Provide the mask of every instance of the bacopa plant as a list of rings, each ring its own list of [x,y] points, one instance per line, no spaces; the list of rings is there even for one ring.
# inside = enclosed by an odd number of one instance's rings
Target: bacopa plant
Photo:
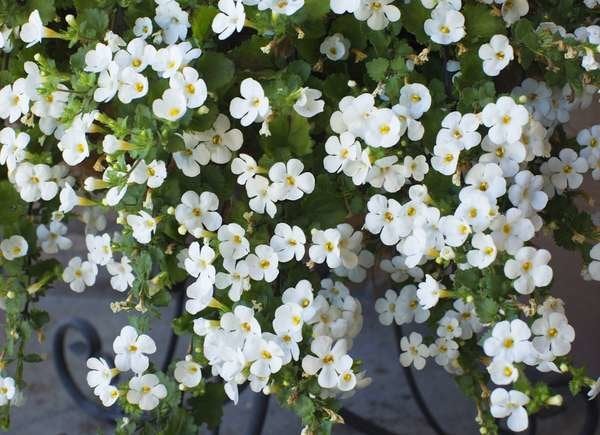
[[[131,314],[113,344],[114,363],[98,357],[87,360],[89,386],[105,406],[119,406],[124,414],[116,433],[196,433],[201,423],[217,424],[225,397],[237,402],[240,388],[274,396],[301,417],[305,434],[329,433],[339,417],[340,400],[369,385],[368,368],[352,356],[352,345],[362,327],[362,306],[348,288],[365,288],[375,268],[389,275],[389,287],[379,288],[375,308],[382,324],[427,323],[429,333],[402,336],[400,363],[421,370],[427,363],[441,365],[474,401],[481,433],[496,434],[500,418],[515,432],[528,428],[528,416],[563,400],[535,371],[562,373],[575,395],[584,389],[594,399],[600,384],[568,359],[575,333],[566,317],[564,303],[549,292],[553,277],[551,253],[535,246],[535,233],[543,231],[584,259],[582,278],[600,280],[600,232],[597,218],[581,208],[589,198],[582,189],[584,177],[600,179],[600,125],[590,126],[571,138],[563,129],[574,111],[585,110],[596,99],[600,82],[600,27],[594,24],[600,11],[598,1],[456,0],[0,0],[0,119],[0,233],[0,298],[6,335],[0,354],[0,415],[3,428],[9,427],[10,409],[28,396],[24,366],[41,358],[27,351],[28,340],[42,335],[49,316],[36,304],[60,281],[83,298],[100,273],[108,273],[115,297],[110,309]],[[175,333],[188,338],[188,355],[162,373],[153,357],[163,346],[151,338],[153,326],[178,287],[186,291],[185,312],[171,323]],[[73,256],[71,234],[83,231],[88,256]]]

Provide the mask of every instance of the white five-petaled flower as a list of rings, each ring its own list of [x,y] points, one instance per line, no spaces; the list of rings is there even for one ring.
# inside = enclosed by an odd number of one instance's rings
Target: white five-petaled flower
[[[486,355],[494,357],[499,357],[509,362],[520,362],[526,359],[531,352],[531,344],[528,340],[532,334],[526,323],[519,319],[515,319],[511,321],[504,320],[497,323],[493,328],[491,336],[485,340],[483,347]]]
[[[400,355],[400,362],[403,367],[408,367],[412,364],[417,370],[421,370],[425,367],[426,359],[429,355],[429,349],[422,341],[422,335],[412,331],[408,338],[403,336],[401,339],[400,345],[402,352]]]
[[[524,407],[529,402],[529,398],[521,392],[516,390],[507,391],[503,388],[497,388],[491,392],[490,400],[491,404],[490,409],[491,414],[497,418],[503,418],[508,417],[507,422],[508,428],[513,431],[517,432],[525,430],[528,426],[528,417],[527,412]]]
[[[315,177],[309,172],[303,172],[304,166],[300,160],[296,159],[290,159],[286,164],[279,162],[275,163],[269,170],[269,177],[273,183],[273,189],[278,200],[289,200],[294,201],[299,199],[305,194],[309,194],[313,192],[315,185]]]
[[[278,264],[278,257],[273,248],[267,245],[258,245],[255,249],[254,253],[248,255],[246,259],[248,264],[250,277],[254,280],[264,280],[267,282],[273,282],[279,273]]]
[[[549,351],[556,356],[563,356],[568,354],[571,349],[571,343],[575,338],[575,332],[572,326],[568,324],[566,316],[562,313],[549,313],[548,315],[540,317],[533,322],[531,329],[535,336],[532,341],[533,347],[542,354]]]
[[[222,40],[226,39],[232,35],[235,31],[239,32],[243,29],[246,18],[243,3],[239,0],[219,0],[218,4],[219,12],[214,18],[211,26],[213,31],[214,32],[219,34],[218,38]]]
[[[255,122],[262,122],[267,115],[270,109],[269,100],[265,95],[262,87],[259,82],[251,78],[246,78],[241,82],[240,89],[241,97],[235,97],[230,104],[230,112],[233,117],[240,120],[241,124],[245,127]]]
[[[138,405],[141,410],[145,411],[149,411],[157,407],[161,399],[164,399],[167,395],[167,390],[165,386],[159,383],[159,378],[153,374],[146,374],[132,377],[129,382],[129,389],[127,393],[127,401],[132,404]]]
[[[141,244],[146,244],[150,242],[153,233],[155,232],[157,224],[157,219],[154,218],[149,214],[141,209],[138,214],[131,214],[127,216],[127,223],[132,229],[134,238]]]
[[[516,142],[521,136],[522,130],[529,120],[529,114],[527,110],[524,106],[516,104],[512,97],[503,96],[498,99],[496,103],[488,103],[484,108],[481,114],[482,121],[485,126],[490,128],[488,135],[493,142],[497,144]]]
[[[177,362],[175,367],[174,374],[175,379],[181,384],[187,388],[192,388],[198,385],[202,378],[201,366],[193,360],[191,355],[186,355],[185,359]]]
[[[310,375],[315,375],[319,372],[318,379],[319,385],[324,388],[332,388],[337,385],[339,375],[345,365],[344,360],[350,358],[347,354],[347,344],[346,340],[339,340],[334,344],[333,339],[328,336],[319,336],[314,339],[311,344],[311,352],[317,356],[309,355],[305,356],[302,361],[302,367],[305,372]]]
[[[115,354],[115,365],[117,369],[123,372],[131,370],[138,375],[142,373],[148,368],[149,364],[148,354],[152,354],[156,352],[156,346],[154,340],[146,334],[138,334],[137,330],[131,326],[127,325],[121,329],[119,336],[116,337],[113,343],[113,350]]]
[[[98,271],[97,265],[90,261],[82,261],[80,257],[74,257],[69,261],[68,265],[64,270],[62,276],[63,280],[70,285],[71,290],[80,293],[84,291],[86,287],[94,285]]]
[[[500,71],[506,67],[514,57],[513,49],[505,35],[497,34],[492,37],[489,43],[484,44],[480,47],[478,52],[479,56],[483,61],[483,70],[486,75],[491,76],[495,76],[499,75]]]
[[[532,247],[521,247],[515,254],[515,258],[507,260],[504,266],[504,273],[510,279],[514,280],[513,285],[516,291],[521,294],[529,294],[533,292],[536,287],[544,287],[550,284],[553,277],[553,273],[552,269],[548,264],[551,257],[550,252],[544,249],[537,250]]]
[[[0,242],[0,251],[5,259],[10,261],[27,255],[28,251],[28,244],[25,238],[19,235],[13,235],[5,239]]]

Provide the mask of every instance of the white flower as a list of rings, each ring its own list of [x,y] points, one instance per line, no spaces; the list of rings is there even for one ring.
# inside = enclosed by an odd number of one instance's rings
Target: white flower
[[[201,166],[207,165],[210,160],[210,153],[207,148],[203,146],[199,146],[199,140],[197,135],[186,132],[183,132],[181,136],[185,147],[182,151],[178,151],[172,154],[178,168],[188,177],[195,177],[199,175],[201,171]]]
[[[341,265],[340,241],[341,235],[337,229],[330,229],[322,230],[313,229],[311,232],[313,245],[309,249],[309,256],[312,261],[319,264],[326,262],[329,268],[335,268]]]
[[[132,100],[144,97],[148,91],[148,80],[144,75],[135,71],[132,67],[127,67],[120,72],[119,80],[118,97],[119,101],[125,104],[129,104]]]
[[[596,398],[600,392],[600,377],[590,386],[590,390],[588,392],[588,396],[589,400],[592,400]]]
[[[26,133],[22,132],[16,133],[11,127],[4,127],[0,132],[0,143],[2,147],[0,151],[0,164],[7,166],[8,172],[13,172],[17,166],[17,164],[25,160],[26,154],[26,148],[30,140],[30,136]]]
[[[455,316],[451,315],[452,311],[443,316],[438,323],[438,327],[436,332],[439,337],[450,339],[459,338],[462,336],[462,330],[459,324],[459,320]]]
[[[247,339],[245,343],[243,352],[248,361],[252,362],[250,366],[250,373],[259,377],[267,377],[274,373],[276,373],[282,368],[284,354],[283,349],[279,346],[275,340],[271,339],[265,334],[263,337],[259,336],[252,336]]]
[[[274,234],[270,241],[270,245],[277,254],[280,262],[288,262],[294,258],[298,261],[301,261],[305,254],[305,248],[306,238],[304,233],[300,227],[296,226],[291,227],[287,224],[283,223],[278,223],[274,230]]]
[[[432,41],[443,45],[447,45],[455,43],[462,39],[466,35],[465,28],[465,18],[459,11],[440,5],[431,12],[431,18],[424,21],[424,29],[426,34],[430,37]]]
[[[269,177],[273,183],[274,192],[279,200],[289,200],[294,201],[300,199],[305,193],[309,194],[313,192],[315,185],[315,177],[309,172],[301,172],[305,169],[303,163],[297,159],[290,159],[286,164],[279,162],[275,163],[269,170]]]
[[[153,63],[157,52],[153,45],[147,44],[145,40],[141,38],[133,38],[127,45],[126,50],[119,50],[115,55],[115,61],[121,68],[133,70],[135,72],[140,73],[145,70],[148,65]]]
[[[378,298],[375,303],[375,310],[379,315],[379,321],[384,325],[391,325],[395,318],[395,312],[396,314],[398,296],[396,292],[392,289],[388,289],[385,293],[384,298]]]
[[[187,28],[190,27],[188,12],[182,10],[178,2],[176,1],[159,1],[156,10],[156,14],[154,18],[155,22],[163,29],[164,42],[167,44],[174,44],[178,39],[185,40],[187,33]]]
[[[529,4],[528,0],[512,0],[514,1],[506,2],[502,3],[502,8],[501,10],[502,16],[507,25],[511,25],[517,21],[523,16],[525,16],[529,11]]]
[[[325,103],[320,99],[322,96],[322,92],[316,89],[305,87],[300,89],[300,94],[293,106],[294,110],[300,115],[307,118],[313,117],[319,113],[323,112]]]
[[[315,313],[315,308],[313,304],[314,298],[312,284],[307,280],[301,280],[295,287],[291,287],[285,290],[282,296],[282,300],[283,304],[292,303],[302,307],[303,317],[305,321],[312,319]]]
[[[108,386],[115,375],[116,370],[113,370],[108,364],[104,358],[98,357],[100,358],[89,358],[86,363],[87,368],[91,371],[87,372],[86,380],[90,388],[94,388],[94,394],[98,395],[102,388]]]
[[[482,233],[478,233],[473,236],[471,243],[474,249],[467,252],[467,261],[473,266],[483,269],[490,265],[495,259],[497,254],[497,250],[492,237]]]
[[[239,185],[244,185],[251,179],[256,175],[259,168],[255,160],[250,156],[246,154],[242,153],[237,157],[233,159],[231,166],[232,173],[238,175],[237,181]]]
[[[111,62],[106,70],[103,70],[98,77],[97,86],[94,92],[94,101],[101,103],[110,101],[116,95],[119,88],[120,80],[120,68],[116,62]]]
[[[1,241],[0,244],[0,250],[2,255],[5,259],[10,261],[27,255],[28,251],[28,244],[25,238],[19,235],[14,235]]]
[[[244,8],[242,1],[226,0],[219,0],[218,4],[219,12],[214,18],[212,24],[212,31],[219,34],[218,38],[222,40],[226,39],[233,34],[234,31],[241,32],[244,26],[245,20],[246,20]]]
[[[246,190],[249,200],[249,206],[254,212],[262,214],[266,211],[269,216],[273,218],[277,211],[275,203],[279,198],[276,190],[273,185],[270,185],[268,179],[260,175],[249,179],[246,184]]]
[[[181,72],[176,73],[170,77],[169,82],[170,87],[173,89],[179,90],[186,98],[188,108],[198,108],[206,101],[207,95],[207,88],[203,79],[199,78],[199,74],[194,68],[188,67],[184,67]]]
[[[479,191],[473,191],[464,197],[455,212],[455,216],[460,219],[465,221],[471,226],[474,231],[480,232],[489,227],[493,216],[493,210],[488,197]]]
[[[485,340],[483,346],[485,353],[489,356],[502,358],[509,362],[520,362],[525,360],[531,352],[531,344],[528,340],[532,333],[526,323],[519,319],[515,319],[510,322],[506,320],[501,321],[495,324],[490,337]]]
[[[277,308],[275,312],[275,317],[273,321],[273,328],[279,335],[279,331],[301,331],[303,326],[303,308],[299,305],[295,303],[285,303]]]
[[[482,331],[483,327],[475,311],[474,304],[466,302],[461,299],[456,299],[453,306],[456,311],[451,311],[448,313],[457,317],[462,331],[461,338],[467,340],[471,338],[474,333],[478,333]]]
[[[462,201],[473,192],[479,191],[488,197],[490,203],[495,204],[497,199],[506,193],[506,182],[503,176],[502,169],[494,163],[476,163],[469,171],[466,175],[464,181],[467,186],[461,190],[459,197]]]
[[[521,392],[513,389],[509,392],[503,388],[497,388],[491,392],[490,400],[491,404],[490,409],[491,414],[497,418],[501,418],[508,417],[507,424],[509,429],[516,432],[525,430],[528,426],[528,417],[527,412],[524,407],[529,402],[529,398]]]
[[[217,272],[215,279],[215,284],[218,289],[224,289],[229,287],[228,298],[235,302],[239,301],[243,292],[249,290],[251,285],[250,282],[249,269],[246,261],[241,261],[234,263],[231,261],[224,261],[223,266],[227,272]]]
[[[95,73],[99,73],[107,69],[109,65],[112,60],[112,51],[110,47],[104,44],[100,43],[96,43],[95,49],[89,50],[85,55],[85,64],[84,71],[89,72]]]
[[[19,35],[20,39],[27,44],[27,47],[30,47],[36,44],[41,42],[42,38],[47,35],[46,29],[43,25],[38,10],[36,9],[30,13],[29,17],[27,22],[22,25]]]
[[[88,233],[85,240],[88,251],[88,260],[98,265],[107,265],[112,259],[111,237],[107,233],[97,236]]]
[[[333,12],[337,14],[343,14],[346,12],[353,13],[360,7],[361,0],[330,0],[330,7]]]
[[[334,281],[328,278],[321,280],[321,289],[318,294],[324,297],[332,304],[336,306],[343,306],[344,302],[350,294],[349,290],[343,283],[339,281]]]
[[[40,224],[36,229],[36,233],[38,240],[38,242],[45,253],[54,254],[61,250],[69,250],[72,246],[72,241],[65,236],[68,230],[67,226],[58,221],[51,221],[47,228],[44,224]]]
[[[527,150],[523,144],[519,141],[511,143],[505,143],[495,144],[487,135],[482,142],[481,147],[486,153],[480,156],[479,162],[485,163],[494,163],[500,166],[504,177],[513,177],[519,170],[519,164],[527,159]]]
[[[408,338],[404,337],[401,338],[400,345],[402,352],[399,359],[402,366],[404,367],[408,367],[412,364],[417,370],[421,370],[425,367],[426,359],[429,355],[429,349],[422,341],[422,335],[412,331]]]
[[[263,279],[267,282],[273,282],[279,273],[278,266],[278,257],[273,248],[267,245],[258,245],[255,249],[255,253],[249,254],[246,260],[248,264],[250,277],[254,280],[258,281]]]
[[[479,144],[481,140],[481,135],[477,131],[480,125],[478,117],[470,112],[462,116],[460,112],[454,111],[445,116],[441,124],[442,128],[438,133],[436,137],[436,144],[445,144],[450,143],[460,150],[464,149],[468,150]]]
[[[468,237],[472,232],[469,224],[464,220],[451,215],[441,217],[438,224],[440,232],[444,235],[444,243],[452,247],[458,247],[463,245]]]
[[[88,261],[82,261],[80,257],[74,257],[69,261],[68,265],[64,270],[62,274],[62,278],[70,287],[75,292],[80,293],[84,291],[86,287],[94,285],[98,271],[97,265],[95,263]]]
[[[487,368],[487,370],[490,375],[491,380],[497,385],[506,385],[510,384],[514,382],[518,379],[519,373],[517,368],[510,362],[504,360],[501,358],[497,357],[492,360],[491,364]]]
[[[544,249],[537,250],[531,247],[522,247],[515,253],[515,259],[510,259],[506,261],[504,268],[504,272],[507,277],[514,280],[513,285],[516,291],[522,294],[531,294],[536,287],[544,287],[550,284],[553,277],[553,272],[550,266],[547,265],[551,257],[550,253]]]
[[[0,118],[7,120],[9,123],[13,123],[18,120],[21,115],[26,115],[29,110],[29,97],[26,91],[26,80],[22,78],[18,78],[13,84],[9,84],[0,89]]]
[[[113,343],[113,350],[115,354],[115,365],[117,369],[123,372],[131,370],[138,375],[142,373],[149,367],[149,360],[146,355],[156,353],[156,346],[154,340],[146,334],[138,334],[137,330],[131,326],[127,325],[122,328],[119,335],[115,339]]]
[[[568,321],[565,315],[561,313],[551,313],[535,320],[532,325],[531,330],[536,337],[533,338],[532,343],[534,347],[538,352],[543,353],[550,351],[554,356],[563,356],[568,354],[571,349],[571,343],[575,338],[575,332],[572,326],[568,324]]]
[[[259,0],[258,10],[263,10],[269,8],[274,12],[272,13],[287,15],[289,16],[292,15],[304,6],[304,0]]]
[[[133,269],[127,256],[123,255],[120,261],[121,262],[111,261],[106,265],[107,270],[111,276],[110,284],[113,289],[117,291],[123,292],[133,285],[136,276],[132,273]]]
[[[194,315],[205,309],[207,307],[212,305],[214,301],[213,298],[214,291],[212,283],[200,280],[196,280],[194,283],[187,287],[186,294],[190,299],[186,301],[185,308],[188,313]]]
[[[399,325],[410,323],[414,321],[417,323],[423,323],[429,318],[430,314],[429,310],[423,308],[419,302],[419,299],[417,295],[417,287],[411,284],[404,286],[401,290],[395,305],[394,320]]]
[[[147,17],[138,17],[135,22],[133,32],[136,37],[142,38],[146,38],[152,34],[153,27],[151,19]]]
[[[167,172],[165,162],[160,160],[154,160],[148,164],[143,160],[140,160],[130,174],[128,181],[140,184],[146,184],[151,188],[157,188],[162,185],[167,176]]]
[[[164,399],[167,395],[167,390],[165,386],[159,383],[159,380],[157,376],[153,374],[144,374],[146,375],[132,377],[129,382],[129,389],[127,393],[127,401],[132,404],[138,405],[141,410],[145,411],[149,411],[157,407],[161,399]]]
[[[89,147],[84,130],[74,126],[68,129],[61,138],[57,146],[62,152],[63,160],[70,166],[75,166],[82,162],[86,158],[90,155]]]
[[[588,271],[592,279],[600,281],[600,242],[599,244],[594,245],[589,254],[592,260],[588,266]]]
[[[532,223],[529,219],[523,217],[523,213],[520,209],[514,208],[510,208],[505,215],[498,215],[492,222],[490,226],[493,231],[492,236],[498,250],[505,250],[510,254],[515,254],[523,245],[523,243],[533,238],[535,233],[535,229]]]
[[[175,379],[181,384],[187,388],[193,388],[199,384],[202,378],[201,366],[198,363],[194,362],[191,355],[186,355],[185,360],[177,362],[175,367],[174,374]]]
[[[160,118],[170,121],[176,121],[185,115],[187,108],[187,101],[186,97],[181,90],[170,88],[164,91],[161,98],[153,101],[152,108],[154,115]]]
[[[395,22],[400,19],[401,13],[399,9],[392,4],[394,0],[361,0],[357,9],[353,11],[355,18],[361,21],[367,21],[367,25],[374,30],[382,30],[391,22]]]
[[[557,191],[561,192],[568,188],[575,189],[579,187],[583,181],[583,174],[589,169],[587,161],[583,157],[579,157],[575,151],[569,148],[565,148],[560,151],[558,158],[554,156],[548,160],[548,168],[552,173],[551,180]]]
[[[218,164],[223,164],[229,162],[232,156],[232,152],[240,149],[243,143],[243,135],[239,129],[231,129],[230,118],[220,113],[213,124],[212,128],[206,131],[196,134],[197,139],[201,142],[200,147],[204,147],[208,152],[211,160]]]
[[[431,96],[427,87],[419,83],[405,85],[401,88],[399,101],[400,105],[407,107],[409,111],[410,116],[416,119],[420,118],[424,113],[428,111],[431,106]]]
[[[312,355],[305,356],[302,361],[302,367],[305,372],[310,375],[315,375],[319,372],[318,379],[319,385],[324,388],[332,388],[338,384],[338,377],[345,367],[344,360],[350,358],[347,354],[347,345],[346,340],[338,340],[334,345],[332,337],[327,336],[319,336],[314,339],[311,344],[311,351],[316,357]]]
[[[137,215],[131,214],[127,216],[127,224],[133,229],[133,236],[140,244],[146,244],[150,242],[153,233],[155,232],[158,221],[145,211],[141,210]]]
[[[497,34],[491,38],[489,43],[480,46],[478,53],[483,62],[483,70],[486,75],[491,76],[495,76],[499,75],[500,71],[506,67],[514,57],[513,49],[509,42],[509,40],[505,35]]]
[[[15,396],[16,392],[17,392],[14,379],[9,377],[4,377],[0,376],[0,406],[4,406],[8,404]]]
[[[456,171],[459,158],[460,150],[457,145],[451,142],[440,142],[435,145],[433,151],[434,155],[431,159],[431,166],[437,171],[445,175],[453,175]]]
[[[582,148],[580,153],[582,157],[589,159],[590,156],[594,154],[596,155],[600,155],[600,124],[592,126],[588,129],[584,129],[578,132],[576,139],[578,143]]]
[[[344,132],[338,137],[336,136],[332,136],[328,138],[325,144],[325,149],[328,155],[323,159],[324,168],[331,173],[336,173],[344,170],[350,162],[357,159],[361,153],[360,145],[353,134],[349,132]]]
[[[327,37],[323,41],[320,46],[320,52],[326,56],[329,59],[333,61],[344,60],[348,58],[351,42],[340,33],[336,33],[332,35]],[[343,3],[345,0],[342,0]]]
[[[516,174],[513,185],[508,189],[508,197],[510,201],[514,206],[519,208],[527,216],[531,214],[544,209],[548,201],[548,197],[546,193],[542,191],[544,183],[543,175],[535,175],[528,170],[524,170]]]
[[[375,161],[369,172],[368,181],[373,187],[382,188],[386,191],[392,193],[399,191],[406,181],[405,178],[406,173],[403,165],[397,164],[398,160],[398,156],[387,156]]]
[[[221,226],[222,220],[220,214],[216,211],[219,206],[219,201],[217,196],[211,192],[204,192],[199,195],[193,191],[186,191],[181,198],[181,203],[175,208],[175,215],[176,219],[186,230],[197,238],[201,237],[204,230],[211,231],[215,231]]]
[[[235,223],[221,226],[218,231],[219,251],[224,259],[238,260],[246,256],[250,250],[248,241],[245,237],[245,230],[239,225]]]
[[[427,158],[423,155],[419,155],[414,158],[410,156],[405,156],[403,163],[404,170],[404,174],[407,178],[412,177],[416,181],[423,182],[424,177],[429,171],[429,166],[427,163]]]
[[[436,363],[441,366],[445,366],[457,358],[459,354],[458,347],[458,343],[452,339],[444,338],[437,338],[436,341],[429,346],[429,355],[435,358]]]
[[[410,227],[402,220],[402,207],[395,199],[387,199],[382,195],[376,194],[367,202],[368,212],[365,218],[365,223],[364,227],[373,234],[379,234],[383,243],[387,245],[394,245],[403,237],[407,236],[410,231]]]
[[[240,91],[242,98],[236,97],[230,102],[230,112],[233,117],[240,120],[242,126],[246,127],[255,122],[262,122],[267,115],[270,109],[269,100],[265,95],[262,87],[259,82],[251,78],[246,78],[241,82]]]
[[[214,250],[208,245],[203,245],[200,249],[200,245],[197,241],[190,244],[188,251],[188,257],[184,260],[185,269],[190,275],[205,283],[209,283],[211,284],[215,282],[216,271],[215,268],[212,264],[216,256]]]
[[[425,277],[425,281],[419,283],[417,292],[416,293],[419,303],[423,309],[427,310],[435,306],[443,295],[446,290],[439,282],[434,279],[431,275],[427,274]]]
[[[481,114],[482,121],[485,126],[490,127],[488,134],[491,140],[496,144],[516,142],[521,137],[522,129],[529,121],[529,114],[524,106],[516,104],[511,97],[503,96],[498,99],[496,103],[488,103],[484,108]]]

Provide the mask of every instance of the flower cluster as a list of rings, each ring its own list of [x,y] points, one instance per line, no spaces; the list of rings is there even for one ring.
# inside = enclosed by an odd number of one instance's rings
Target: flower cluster
[[[592,105],[600,87],[599,26],[589,24],[585,8],[598,8],[596,1],[579,8],[531,6],[527,0],[468,2],[457,0],[249,0],[61,1],[43,8],[32,0],[23,5],[0,0],[0,59],[5,67],[0,75],[0,203],[0,307],[6,311],[6,343],[0,351],[0,422],[6,426],[10,407],[19,405],[26,390],[22,364],[37,359],[24,353],[26,341],[49,320],[36,303],[57,281],[82,294],[104,274],[116,294],[111,310],[132,315],[113,343],[114,360],[96,355],[87,360],[89,386],[106,407],[118,404],[125,414],[116,432],[133,433],[153,422],[155,429],[197,433],[201,424],[216,425],[225,396],[237,404],[241,388],[276,397],[300,415],[307,434],[329,433],[334,422],[340,422],[339,401],[371,383],[362,362],[351,354],[363,325],[361,288],[373,287],[375,272],[390,280],[374,304],[382,325],[426,324],[428,332],[409,332],[400,339],[400,365],[421,370],[431,360],[454,376],[479,409],[476,421],[482,433],[498,434],[496,419],[504,419],[512,431],[526,430],[530,414],[563,402],[543,380],[533,385],[531,372],[569,374],[574,395],[586,387],[594,399],[600,386],[568,358],[575,336],[562,301],[550,295],[554,273],[550,251],[537,246],[536,235],[551,234],[559,246],[579,251],[585,262],[581,278],[600,281],[600,234],[597,218],[581,208],[585,178],[600,180],[600,125],[587,126],[571,138],[564,124]],[[184,311],[173,320],[172,329],[190,342],[185,358],[161,369],[149,359],[157,350],[150,328],[174,298],[184,298]],[[70,251],[79,237],[86,245],[83,256]]]

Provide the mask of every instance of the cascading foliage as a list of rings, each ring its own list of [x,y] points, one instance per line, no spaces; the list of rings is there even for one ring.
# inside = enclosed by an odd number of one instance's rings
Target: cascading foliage
[[[117,424],[117,434],[196,434],[202,424],[217,425],[226,397],[236,402],[242,385],[259,394],[271,394],[301,417],[305,434],[329,433],[339,417],[340,400],[369,385],[368,370],[350,351],[363,323],[361,303],[351,294],[364,288],[377,268],[389,275],[389,289],[374,304],[382,324],[427,323],[428,334],[412,332],[401,340],[400,364],[421,369],[428,363],[443,366],[475,404],[481,433],[496,434],[500,418],[515,432],[528,428],[528,415],[563,401],[537,372],[561,372],[575,395],[585,388],[593,399],[600,385],[568,359],[575,332],[568,322],[563,302],[550,294],[553,272],[550,252],[536,247],[535,233],[543,231],[585,260],[582,278],[600,280],[600,219],[580,207],[591,200],[582,188],[584,177],[600,179],[600,125],[589,126],[571,138],[564,129],[572,114],[586,109],[598,98],[600,57],[599,3],[595,0],[527,1],[413,0],[0,0],[0,251],[0,306],[5,312],[5,337],[0,353],[0,423],[8,429],[11,409],[26,400],[28,371],[42,356],[26,351],[29,340],[42,340],[48,316],[37,304],[61,280],[83,298],[100,274],[108,274],[115,299],[109,309],[131,315],[113,344],[114,360],[89,358],[87,382],[104,406],[119,406],[126,416]],[[162,373],[152,355],[166,346],[151,339],[152,328],[178,288],[186,289],[185,313],[172,322],[173,331],[189,340],[188,355]],[[71,234],[85,232],[86,255],[72,254]],[[395,359],[394,348],[381,353]]]

